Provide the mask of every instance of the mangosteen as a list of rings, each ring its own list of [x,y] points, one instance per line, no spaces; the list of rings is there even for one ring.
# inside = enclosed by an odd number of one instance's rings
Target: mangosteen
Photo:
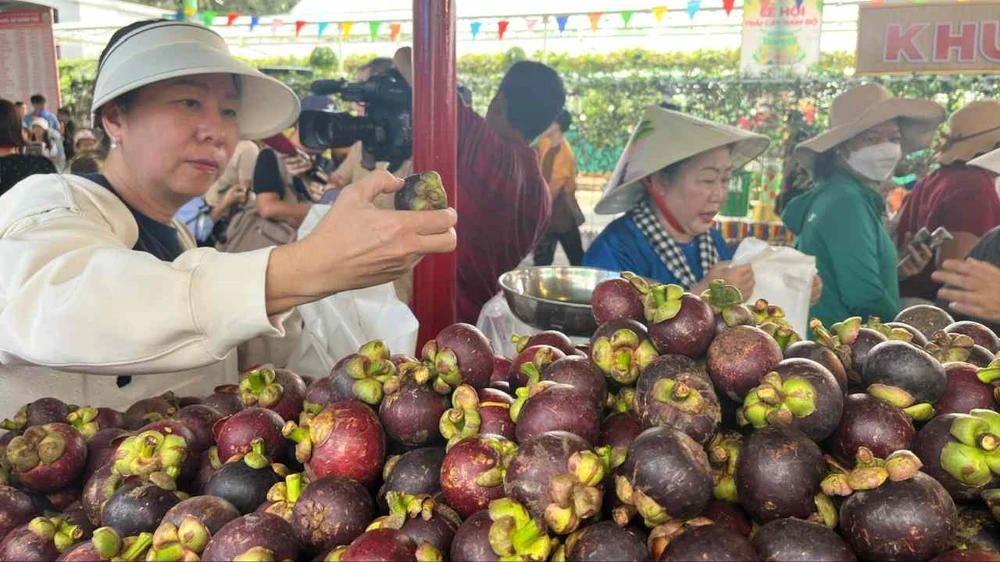
[[[710,305],[696,296],[685,292],[679,285],[650,283],[639,277],[629,274],[622,274],[634,284],[641,295],[649,336],[659,353],[684,355],[693,358],[701,357],[705,353],[715,334],[715,316]]]
[[[101,515],[101,525],[113,528],[122,536],[136,535],[143,532],[151,532],[155,530],[164,516],[179,500],[175,493],[148,483],[132,483],[124,485],[113,494],[104,506]]]
[[[972,349],[967,360],[970,363],[980,368],[987,368],[995,359],[995,355],[982,346],[975,345]]]
[[[66,551],[58,558],[56,562],[102,562],[111,560],[134,561],[143,560],[149,548],[153,542],[153,535],[149,533],[143,533],[137,536],[122,538],[119,533],[109,527],[102,527],[94,531],[93,537],[86,541],[78,543]]]
[[[842,415],[844,398],[841,388],[831,373],[817,362],[807,359],[785,359],[762,379],[762,383],[748,393],[739,414],[744,422],[756,428],[772,425],[783,425],[798,429],[817,442],[827,438],[837,427]]]
[[[956,500],[965,501],[977,499],[981,490],[987,487],[994,487],[1000,469],[1000,419],[1000,414],[992,410],[976,409],[967,414],[948,414],[935,417],[920,430],[913,445],[913,450],[924,464],[924,471],[939,481]]]
[[[889,322],[884,324],[885,327],[891,330],[899,329],[906,330],[910,335],[909,342],[918,347],[923,348],[928,342],[927,337],[915,327],[901,322]]]
[[[334,367],[326,383],[316,383],[308,390],[305,402],[306,413],[314,415],[325,406],[335,402],[346,400],[359,400],[373,407],[378,406],[387,392],[396,386],[397,366],[391,359],[391,352],[385,343],[379,339],[365,343],[356,353],[342,358]]]
[[[606,403],[608,393],[607,382],[603,375],[591,362],[587,356],[571,355],[553,362],[542,371],[541,379],[572,386],[592,397],[598,408],[603,408]]]
[[[712,437],[721,420],[721,413],[718,399],[711,382],[706,375],[693,360],[681,355],[663,355],[650,362],[637,381],[634,408],[644,427],[663,426],[682,431],[704,446]]]
[[[447,194],[442,185],[441,176],[435,171],[430,170],[417,174],[411,174],[405,178],[403,187],[394,194],[394,206],[396,210],[405,211],[440,210],[448,208]]]
[[[555,361],[565,358],[566,354],[562,351],[552,346],[546,345],[534,345],[526,348],[515,357],[510,368],[508,380],[514,390],[537,383],[541,380],[543,370]]]
[[[978,355],[977,359],[981,359],[990,354],[988,350],[976,345],[975,341],[970,336],[960,333],[948,333],[942,330],[933,334],[923,348],[941,363],[954,362],[968,362],[976,364],[971,358],[976,347],[982,350]]]
[[[387,497],[389,514],[375,520],[368,528],[369,530],[377,528],[389,528],[401,531],[413,540],[418,547],[426,543],[439,552],[448,552],[456,530],[461,523],[461,518],[452,508],[426,495],[413,495],[390,492]]]
[[[470,517],[475,513],[488,507],[490,501],[504,497],[504,476],[508,465],[516,450],[516,446],[513,442],[503,439],[480,435],[463,439],[448,450],[441,465],[440,476],[441,489],[449,505],[463,517]]]
[[[108,500],[122,485],[127,478],[116,472],[114,462],[109,462],[94,472],[85,485],[81,499],[81,503],[88,519],[94,525],[100,525],[101,519],[101,511]],[[139,476],[128,478],[134,482],[140,482]]]
[[[311,482],[299,496],[293,509],[291,522],[298,538],[305,547],[317,553],[339,546],[348,544],[363,533],[373,517],[373,502],[368,492],[363,486],[352,480],[337,476],[328,476]]]
[[[1000,376],[1000,369],[980,369],[973,364],[961,362],[951,362],[943,365],[947,379],[945,391],[937,400],[934,405],[935,412],[938,416],[951,413],[960,413],[965,414],[974,409],[997,409],[995,387],[991,383],[994,377]]]
[[[955,504],[944,488],[933,478],[921,472],[915,472],[912,478],[895,481],[890,478],[873,489],[853,492],[840,507],[840,527],[842,535],[858,557],[868,560],[922,561],[930,559],[947,549],[955,530],[957,515]]]
[[[202,451],[214,445],[215,440],[212,428],[222,417],[220,413],[212,407],[201,404],[184,406],[175,414],[174,420],[180,422],[190,430],[194,438],[188,445],[192,451]]]
[[[641,516],[648,527],[653,527],[671,519],[685,519],[693,517],[702,511],[712,496],[713,482],[707,457],[703,449],[685,433],[666,427],[654,427],[646,430],[633,441],[625,461],[615,476],[616,494],[624,505],[615,512],[615,521],[622,526],[636,512]]]
[[[602,281],[595,286],[591,296],[592,313],[598,325],[614,320],[629,320],[641,322],[645,319],[641,293],[637,289],[627,278],[614,278]]]
[[[448,394],[461,383],[469,384],[478,390],[489,385],[493,370],[494,349],[491,343],[479,329],[469,324],[457,323],[443,329],[434,339],[427,342],[422,350],[422,359],[424,364],[430,371],[434,390],[442,394]]]
[[[418,561],[416,543],[405,534],[400,531],[389,528],[381,528],[367,531],[352,542],[340,555],[339,561],[344,562],[414,562]],[[435,558],[440,559],[440,552]]]
[[[520,353],[529,347],[538,346],[550,346],[557,349],[567,356],[574,356],[579,353],[572,341],[567,335],[561,332],[553,330],[546,330],[537,333],[531,336],[522,336],[515,334],[512,336],[512,340],[516,347],[517,352]]]
[[[752,539],[752,545],[763,560],[778,562],[852,562],[857,559],[844,540],[832,530],[822,525],[793,518],[785,518],[772,521],[760,527]]]
[[[533,517],[543,520],[553,532],[560,534],[569,534],[579,528],[583,521],[600,513],[602,505],[602,482],[606,473],[605,461],[589,449],[591,443],[574,434],[562,431],[552,431],[520,442],[518,449],[508,465],[504,479],[505,490],[508,496],[526,507]]]
[[[172,417],[177,410],[177,406],[172,401],[172,392],[162,396],[142,399],[131,405],[124,413],[125,428],[131,430],[136,430],[152,422],[158,421]]]
[[[162,523],[169,523],[179,528],[188,516],[193,516],[203,525],[209,534],[214,534],[224,525],[240,516],[238,509],[233,504],[221,497],[206,495],[190,497],[178,503],[169,510],[162,519]]]
[[[601,324],[590,339],[590,357],[596,367],[605,375],[620,385],[630,385],[634,383],[643,369],[659,355],[655,347],[649,338],[646,327],[636,321],[628,319],[614,319]]]
[[[649,560],[649,552],[645,543],[645,537],[635,529],[630,527],[620,527],[612,521],[602,521],[589,526],[579,531],[567,542],[566,559],[571,562],[605,562],[616,561],[629,562],[633,561],[640,562]]]
[[[471,386],[463,384],[456,388],[451,398],[452,406],[439,419],[439,429],[441,434],[451,445],[467,437],[480,434],[490,434],[513,440],[515,436],[515,426],[511,416],[511,407],[514,401],[510,396],[494,388],[485,388],[478,392]]]
[[[291,420],[297,420],[302,408],[306,387],[301,378],[294,372],[282,369],[276,369],[271,365],[265,365],[245,373],[239,385],[241,399],[245,407],[262,407],[274,411],[286,421]]]
[[[51,423],[65,423],[69,414],[75,409],[58,399],[49,397],[37,400],[21,407],[12,419],[4,419],[0,424],[0,429],[11,431],[22,431],[29,427],[44,425]]]
[[[44,425],[28,427],[22,434],[13,438],[6,448],[6,457],[11,469],[11,474],[18,479],[20,485],[31,490],[43,493],[54,492],[66,487],[82,473],[86,463],[87,443],[76,429],[63,423],[50,423]]]
[[[914,305],[900,312],[893,321],[906,324],[915,328],[919,331],[928,339],[936,332],[944,329],[955,322],[953,318],[946,312],[940,308],[930,305]]]
[[[924,338],[920,333],[913,328],[899,323],[883,323],[879,317],[873,316],[869,316],[868,321],[863,324],[862,327],[874,330],[882,334],[889,340],[902,341],[916,345],[922,347],[919,343]],[[919,337],[914,335],[919,333]],[[914,341],[919,342],[915,344]]]
[[[489,539],[493,522],[487,509],[483,509],[469,516],[457,529],[450,550],[450,559],[457,561],[498,562],[500,559],[493,549]]]
[[[409,374],[401,376],[398,388],[387,392],[379,408],[379,417],[387,437],[398,443],[408,447],[418,447],[430,445],[440,442],[442,438],[439,429],[439,422],[442,416],[448,409],[448,399],[432,389],[426,380],[419,380]]]
[[[844,394],[848,393],[848,380],[846,370],[842,362],[834,351],[814,341],[801,341],[791,345],[784,350],[784,358],[789,359],[795,358],[808,359],[817,362],[831,372]]]
[[[601,430],[597,443],[598,447],[610,447],[612,458],[624,459],[630,446],[635,439],[645,429],[634,413],[630,412],[622,412],[609,415],[602,423]]]
[[[1000,338],[988,327],[978,322],[972,321],[959,321],[951,324],[944,328],[944,331],[948,333],[963,334],[972,338],[976,345],[980,345],[995,355],[1000,349]]]
[[[238,385],[231,384],[229,385],[222,385],[215,388],[213,393],[203,400],[203,405],[213,408],[224,417],[230,416],[244,409]]]
[[[929,419],[930,407],[943,393],[947,385],[947,377],[941,364],[927,352],[907,343],[899,341],[886,341],[872,348],[863,364],[863,382],[869,393],[889,401],[917,419]]]
[[[206,494],[222,498],[230,502],[244,515],[254,511],[267,500],[268,490],[283,479],[263,453],[263,444],[257,441],[252,444],[252,451],[241,458],[228,461],[210,478],[205,490]]]
[[[128,437],[120,443],[112,458],[115,472],[123,477],[136,476],[145,481],[151,481],[164,488],[175,489],[175,483],[181,474],[189,453],[185,438],[180,435],[153,430],[145,430],[135,436]],[[183,431],[190,436],[190,431],[183,427]]]
[[[281,416],[274,411],[262,408],[247,408],[231,416],[219,420],[213,427],[219,458],[225,461],[236,455],[245,454],[251,451],[251,443],[257,439],[261,439],[264,445],[264,455],[273,461],[278,462],[282,459],[285,451],[286,441],[282,434],[283,422]]]
[[[701,517],[711,520],[714,524],[726,527],[742,536],[749,538],[752,534],[753,524],[747,515],[738,504],[733,503],[716,498],[713,498],[702,512]]]
[[[58,512],[63,512],[71,506],[79,502],[82,491],[81,486],[75,482],[62,489],[44,495]]]
[[[277,515],[292,523],[293,510],[303,488],[308,483],[302,472],[286,474],[284,480],[273,484],[266,494],[266,501],[259,505],[255,511],[263,511]]]
[[[198,460],[199,466],[199,470],[190,484],[190,492],[197,494],[203,494],[206,486],[213,475],[224,465],[218,455],[218,451],[217,447],[211,447],[203,452]]]
[[[122,413],[112,409],[106,408],[83,407],[73,411],[68,414],[65,421],[79,431],[88,442],[100,431],[106,429],[114,429],[121,428],[124,424],[124,416]]]
[[[307,475],[316,479],[331,475],[347,477],[366,485],[373,483],[380,475],[385,456],[385,434],[377,416],[373,410],[364,403],[352,400],[330,404],[305,425],[300,427],[290,420],[283,429],[284,435],[297,443],[296,458],[306,466]]]
[[[773,338],[759,328],[748,326],[737,326],[719,334],[709,347],[707,361],[708,372],[717,390],[734,400],[742,401],[750,390],[759,384],[762,378],[776,366],[783,358],[782,351]]]
[[[650,559],[655,560],[660,560],[666,548],[672,540],[676,538],[692,528],[700,526],[713,525],[712,521],[703,517],[696,517],[691,519],[681,520],[670,520],[651,529],[648,536],[647,543]]]
[[[780,518],[793,517],[805,519],[817,512],[816,496],[820,491],[820,484],[825,472],[826,464],[820,448],[805,434],[792,428],[780,426],[769,426],[755,431],[744,440],[736,467],[735,479],[739,503],[756,522],[763,524]]]
[[[635,397],[635,386],[621,387],[617,392],[609,391],[608,397],[605,405],[605,409],[608,414],[623,413],[635,413],[634,407]]]
[[[747,325],[752,326],[756,324],[756,320],[750,308],[744,304],[745,299],[739,289],[722,279],[716,279],[709,282],[709,287],[701,295],[701,299],[710,305],[715,317],[715,330],[717,334],[725,330],[740,325]]]
[[[488,509],[489,518],[492,522],[488,529],[487,537],[487,548],[481,548],[471,544],[462,549],[484,552],[487,556],[475,560],[492,560],[488,554],[489,550],[505,560],[548,560],[558,546],[558,541],[548,536],[545,523],[540,519],[532,517],[527,508],[510,497],[492,501]],[[462,538],[463,543],[473,543],[482,538],[480,529],[478,524],[476,529]],[[460,541],[457,533],[454,543]]]
[[[36,515],[40,515],[36,509],[30,497],[26,494],[10,486],[0,486],[0,542],[12,530],[31,521]]]
[[[523,443],[545,433],[555,431],[564,431],[579,436],[591,446],[596,443],[600,430],[600,408],[591,400],[589,395],[573,386],[545,381],[526,388],[517,389],[518,398],[510,409],[511,419],[516,423],[515,432],[518,443]]]
[[[316,380],[308,386],[303,405],[303,413],[300,417],[300,421],[305,422],[320,411],[327,405],[345,398],[340,397],[341,392],[336,391],[333,377],[324,377]]]
[[[290,524],[280,517],[267,513],[250,513],[229,522],[213,535],[202,556],[201,560],[235,560],[249,553],[248,560],[296,560],[299,554],[299,545],[295,533]]]
[[[957,505],[958,515],[955,534],[951,542],[950,547],[955,549],[1000,552],[1000,525],[988,510],[977,504],[971,505]]]
[[[82,538],[82,530],[78,527],[67,522],[65,518],[57,517],[36,517],[25,524],[10,531],[0,543],[0,560],[5,560],[23,562],[49,562],[59,557],[62,552],[68,549],[76,542]]]
[[[996,562],[1000,561],[1000,554],[994,552],[979,550],[964,550],[952,549],[944,552],[934,557],[930,562]]]
[[[910,449],[916,436],[912,420],[898,408],[886,401],[868,394],[858,393],[845,396],[843,411],[839,425],[829,439],[827,449],[843,464],[852,464],[860,447],[867,447],[879,458],[884,458],[898,450]]]
[[[713,480],[713,493],[715,498],[729,502],[737,503],[737,494],[735,478],[735,474],[743,439],[741,434],[727,430],[722,430],[715,435],[707,448],[707,452]]]
[[[433,495],[441,491],[440,477],[442,464],[445,456],[445,448],[435,447],[427,447],[413,450],[390,458],[386,461],[383,471],[383,477],[384,483],[378,494],[381,503],[386,493],[391,491],[415,495]]]
[[[692,527],[670,541],[659,559],[660,562],[677,562],[697,560],[710,560],[718,562],[740,561],[744,562],[759,559],[748,539],[725,527],[718,525],[705,525]]]
[[[497,354],[494,358],[494,364],[493,371],[490,378],[490,387],[495,388],[507,393],[512,393],[510,381],[511,378],[510,371],[513,364],[511,360]]]

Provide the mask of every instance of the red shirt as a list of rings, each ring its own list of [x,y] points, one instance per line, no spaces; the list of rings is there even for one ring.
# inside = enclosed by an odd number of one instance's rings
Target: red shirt
[[[960,165],[953,165],[939,169],[921,180],[906,200],[902,209],[898,229],[898,244],[901,245],[907,234],[914,234],[923,226],[932,231],[942,225],[951,232],[966,232],[980,237],[995,226],[1000,225],[1000,198],[997,193],[993,177],[982,168]],[[914,297],[935,301],[940,285],[929,278],[935,267],[933,259],[923,271],[901,282],[900,291],[902,297]]]
[[[523,139],[514,139],[501,136],[480,116],[460,102],[458,111],[459,125],[458,165],[457,286],[457,321],[475,324],[482,306],[499,291],[499,276],[515,268],[531,252],[537,240],[547,227],[551,206],[548,188],[543,178],[536,154]]]

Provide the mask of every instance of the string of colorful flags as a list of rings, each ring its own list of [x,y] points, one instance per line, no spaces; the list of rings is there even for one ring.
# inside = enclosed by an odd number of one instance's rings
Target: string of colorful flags
[[[631,20],[636,13],[651,13],[660,25],[669,11],[668,6],[660,5],[646,10],[625,10],[614,12],[592,12],[581,14],[571,14],[555,15],[554,19],[559,33],[564,33],[571,18],[586,17],[589,21],[591,32],[597,32],[606,17],[619,17],[624,28],[628,28]],[[355,22],[351,21],[333,22],[317,22],[296,20],[292,22],[297,38],[307,26],[315,25],[317,37],[322,37],[332,23],[336,23],[341,37],[346,40],[351,38]],[[199,12],[194,8],[188,7],[176,12],[176,19],[198,21],[207,26],[213,26],[220,15],[214,11]],[[387,27],[383,21],[369,21],[368,29],[370,41],[376,41],[384,28],[388,29],[390,41],[397,42],[402,29],[402,24],[390,22]],[[547,26],[552,16],[525,16],[524,21],[529,32],[534,33],[540,20]],[[692,21],[702,8],[702,0],[686,0],[686,13]],[[495,34],[501,41],[511,25],[511,19],[501,19],[496,22]],[[484,30],[484,22],[476,20],[469,22],[469,30],[474,41]],[[233,27],[244,14],[230,12],[225,14],[225,27]],[[275,34],[287,23],[281,18],[275,17],[270,19],[270,30]],[[735,8],[735,0],[722,0],[723,9],[728,17]],[[251,14],[248,28],[253,31],[261,24],[259,15]],[[796,6],[800,8],[805,0],[795,0]],[[879,3],[883,0],[870,0],[874,3]]]

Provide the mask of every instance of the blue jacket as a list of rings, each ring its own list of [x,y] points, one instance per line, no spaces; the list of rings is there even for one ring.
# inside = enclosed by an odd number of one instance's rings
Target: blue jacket
[[[634,221],[628,214],[609,224],[590,246],[584,257],[583,265],[615,271],[630,271],[638,275],[664,283],[680,284],[679,280],[671,273]],[[697,241],[693,241],[680,246],[696,279],[701,280],[706,272],[702,271]],[[714,229],[709,231],[722,262],[732,259],[733,253],[718,230]],[[688,290],[692,287],[683,287]]]

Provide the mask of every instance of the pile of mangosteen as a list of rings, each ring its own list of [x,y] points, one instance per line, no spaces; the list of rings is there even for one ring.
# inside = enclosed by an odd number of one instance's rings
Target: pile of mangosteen
[[[239,382],[202,397],[167,395],[145,398],[122,412],[46,399],[31,402],[0,428],[0,560],[132,561],[271,560],[365,561],[860,560],[1000,560],[1000,361],[993,361],[1000,339],[980,323],[954,321],[942,310],[927,305],[908,309],[892,322],[851,317],[829,327],[813,320],[810,334],[796,334],[779,308],[762,301],[747,305],[738,290],[719,281],[699,296],[626,273],[597,287],[591,303],[599,327],[585,347],[554,330],[516,338],[517,356],[501,358],[478,328],[453,324],[424,345],[417,357],[397,355],[379,340],[340,360],[327,378],[314,380],[265,364],[241,375]],[[410,197],[434,207],[440,198],[422,183]]]

